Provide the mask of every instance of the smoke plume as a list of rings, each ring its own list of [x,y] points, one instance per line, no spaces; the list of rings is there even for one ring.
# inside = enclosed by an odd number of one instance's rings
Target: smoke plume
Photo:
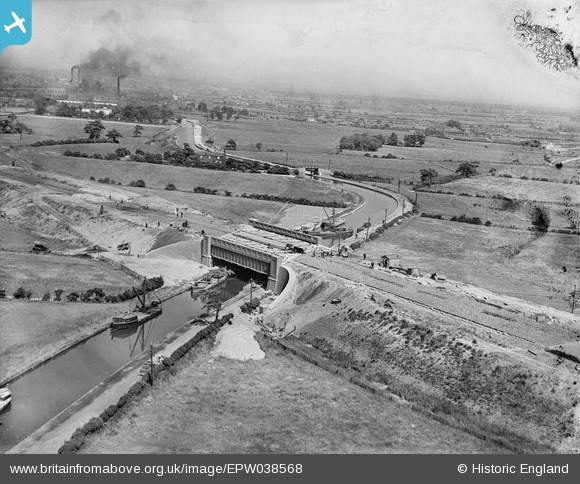
[[[112,50],[102,47],[90,54],[87,61],[81,64],[81,71],[93,74],[114,77],[139,74],[140,70],[140,63],[132,58],[132,53],[130,49],[125,47],[117,46]]]

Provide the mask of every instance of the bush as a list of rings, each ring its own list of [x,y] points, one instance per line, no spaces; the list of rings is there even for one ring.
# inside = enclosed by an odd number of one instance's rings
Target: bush
[[[479,217],[475,217],[471,218],[464,215],[462,215],[458,217],[454,216],[450,218],[450,221],[454,222],[469,223],[469,224],[482,225],[482,221]]]
[[[145,188],[146,186],[144,180],[139,179],[141,180],[134,180],[129,183],[129,186],[134,187],[138,187]]]
[[[551,222],[550,217],[549,211],[545,207],[541,206],[536,206],[532,208],[531,219],[531,223],[535,229],[541,232],[547,232]]]
[[[85,435],[89,434],[101,429],[103,427],[104,423],[103,419],[99,417],[94,417],[85,424],[81,430],[85,433]]]
[[[240,308],[241,312],[249,314],[254,310],[259,307],[260,303],[260,299],[258,298],[253,298],[252,300],[244,303]]]
[[[67,295],[66,299],[70,302],[75,302],[79,299],[79,295],[78,293],[74,291]]]
[[[49,292],[47,292],[43,295],[42,300],[43,301],[49,301],[51,300],[51,296]]]
[[[351,250],[356,250],[360,248],[361,246],[362,245],[360,241],[356,241],[349,245]]]
[[[492,225],[491,221],[487,220],[489,221],[486,221],[484,225],[489,227],[490,226]]]
[[[107,422],[109,420],[116,414],[117,410],[117,406],[115,405],[111,405],[108,407],[101,413],[100,418],[101,418],[103,422]]]
[[[31,295],[32,295],[32,291],[28,290],[26,290],[22,287],[18,287],[16,291],[12,294],[15,299],[30,299]]]
[[[175,185],[172,183],[168,183],[165,188],[165,190],[175,191],[177,189]]]

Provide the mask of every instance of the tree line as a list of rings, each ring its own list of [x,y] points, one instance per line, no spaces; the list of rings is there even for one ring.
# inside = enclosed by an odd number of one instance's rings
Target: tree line
[[[357,133],[349,136],[343,136],[339,142],[339,150],[370,151],[376,151],[384,145],[391,146],[420,147],[425,143],[426,138],[424,133],[419,131],[405,135],[402,142],[400,142],[396,133],[392,133],[388,137],[382,134]]]

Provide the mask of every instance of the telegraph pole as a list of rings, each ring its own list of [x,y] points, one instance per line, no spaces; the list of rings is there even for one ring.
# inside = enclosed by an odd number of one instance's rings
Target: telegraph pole
[[[399,178],[398,183],[398,193],[400,193],[401,181]]]
[[[151,386],[153,386],[154,380],[153,361],[153,343],[150,343],[150,382]]]
[[[574,312],[576,299],[577,291],[577,287],[578,286],[574,285],[574,289],[572,293],[570,294],[571,298],[571,313],[573,314]]]
[[[370,217],[368,218],[367,227],[367,231],[365,240],[368,240],[368,236],[370,228]]]
[[[331,169],[331,159],[329,159],[329,163],[328,168],[329,172]]]

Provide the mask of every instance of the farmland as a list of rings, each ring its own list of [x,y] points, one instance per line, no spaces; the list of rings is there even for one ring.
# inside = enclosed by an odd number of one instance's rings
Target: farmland
[[[141,179],[145,181],[147,187],[162,189],[169,183],[173,183],[178,190],[191,191],[197,186],[231,192],[233,196],[245,193],[260,193],[295,198],[307,198],[314,200],[341,201],[341,192],[308,180],[299,180],[294,177],[232,172],[227,172],[181,167],[172,167],[124,161],[88,160],[82,158],[64,157],[26,153],[26,157],[44,171],[59,173],[86,180],[92,176],[97,179],[107,177],[126,185],[132,180]]]
[[[23,134],[21,141],[17,135],[0,134],[0,143],[5,144],[10,144],[14,146],[21,146],[28,145],[37,141],[87,138],[83,127],[92,120],[88,119],[26,115],[20,115],[17,120],[24,124],[33,131],[33,134]],[[167,128],[158,126],[144,125],[141,137],[133,137],[132,135],[136,124],[110,121],[103,121],[106,130],[116,129],[122,136],[120,145],[106,144],[111,150],[119,146],[125,146],[133,150],[137,148],[146,149],[146,142],[156,133]]]
[[[295,166],[314,165],[348,173],[390,178],[387,189],[398,191],[417,203],[417,214],[367,241],[347,259],[300,256],[292,264],[299,277],[291,305],[266,317],[276,332],[286,324],[293,325],[300,344],[388,388],[392,392],[449,424],[450,428],[367,392],[277,349],[260,335],[256,336],[267,355],[263,362],[240,362],[212,357],[206,345],[186,358],[172,374],[122,412],[120,417],[91,439],[85,452],[96,453],[116,449],[163,452],[497,452],[501,449],[474,436],[492,434],[511,448],[534,452],[574,445],[572,406],[577,403],[570,364],[542,351],[547,347],[576,342],[580,334],[566,298],[574,284],[578,236],[563,203],[577,207],[576,163],[553,166],[573,155],[563,138],[544,146],[530,146],[529,137],[541,134],[512,119],[508,128],[494,128],[494,116],[463,115],[462,122],[478,123],[479,134],[456,133],[459,139],[428,137],[422,147],[384,146],[375,152],[336,151],[340,137],[356,133],[397,134],[401,139],[412,130],[399,128],[404,123],[425,127],[432,115],[422,117],[416,105],[397,115],[392,129],[375,129],[279,119],[242,118],[227,122],[210,121],[204,128],[221,148],[234,138],[238,155]],[[125,289],[133,281],[121,272],[82,258],[30,254],[30,245],[40,241],[56,251],[97,243],[136,272],[180,266],[170,282],[178,285],[204,267],[179,261],[176,241],[187,245],[187,258],[199,255],[200,231],[216,236],[233,231],[252,217],[293,227],[324,217],[320,207],[242,198],[252,193],[318,202],[354,204],[353,196],[312,180],[286,176],[62,156],[65,150],[104,155],[119,147],[162,153],[168,144],[150,145],[153,134],[165,139],[191,134],[182,128],[145,126],[142,138],[132,138],[132,125],[115,125],[123,134],[118,143],[30,147],[32,140],[83,136],[84,121],[32,116],[22,120],[36,131],[20,144],[1,140],[19,147],[2,155],[4,165],[18,159],[18,168],[6,168],[2,196],[10,218],[0,222],[10,232],[1,235],[0,276],[9,296],[21,285],[38,297],[59,287],[66,292],[102,287],[108,292]],[[18,330],[2,319],[13,336],[3,349],[13,363],[5,374],[15,374],[38,360],[22,351],[27,344],[41,357],[98,328],[116,310],[116,305],[12,300],[7,315],[25,322]],[[417,268],[421,278],[369,268],[386,254],[399,254],[402,268]],[[550,219],[546,231],[531,230],[535,209],[542,208]],[[454,175],[461,162],[474,162],[478,173],[465,179]],[[439,172],[430,186],[420,183],[421,169]],[[190,227],[181,233],[172,227],[180,211]],[[39,312],[46,307],[46,339],[41,341]],[[197,432],[176,437],[174,429],[185,424]],[[114,249],[121,243],[129,243],[134,251],[123,255]],[[428,280],[431,273],[444,274],[449,282]],[[145,187],[128,186],[134,180],[143,180]],[[191,412],[192,402],[205,412]],[[196,187],[216,193],[194,193]]]
[[[124,273],[105,264],[77,257],[37,254],[22,252],[0,252],[0,280],[10,295],[21,286],[33,292],[33,297],[40,298],[47,292],[51,294],[57,289],[62,289],[67,293],[74,290],[80,292],[99,286],[107,292],[122,292],[136,282]]]
[[[551,233],[541,236],[525,231],[492,227],[478,226],[462,223],[419,218],[415,218],[389,230],[386,235],[365,246],[364,250],[368,259],[378,261],[383,254],[397,254],[401,256],[404,266],[417,267],[427,275],[435,272],[442,273],[452,279],[461,281],[493,291],[565,310],[569,308],[562,298],[565,291],[574,284],[575,274],[562,272],[562,266],[574,267],[574,252],[577,242],[577,236]]]

